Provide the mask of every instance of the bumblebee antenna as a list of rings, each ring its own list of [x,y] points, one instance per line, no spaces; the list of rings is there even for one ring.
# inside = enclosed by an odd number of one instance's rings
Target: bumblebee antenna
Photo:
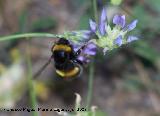
[[[52,59],[52,55],[48,60],[39,70],[33,77],[33,79],[37,78],[43,71],[50,63]]]

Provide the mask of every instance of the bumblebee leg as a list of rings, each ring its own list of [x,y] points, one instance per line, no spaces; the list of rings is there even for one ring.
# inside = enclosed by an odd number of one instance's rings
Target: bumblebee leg
[[[84,46],[80,46],[82,47],[78,49],[76,53],[76,56],[79,56],[82,51],[85,47],[87,45],[82,45]]]
[[[34,79],[38,77],[42,72],[50,63],[52,59],[52,55],[48,60],[41,68],[33,77]]]
[[[75,59],[74,62],[80,64],[80,65],[84,65],[84,63],[78,59]]]

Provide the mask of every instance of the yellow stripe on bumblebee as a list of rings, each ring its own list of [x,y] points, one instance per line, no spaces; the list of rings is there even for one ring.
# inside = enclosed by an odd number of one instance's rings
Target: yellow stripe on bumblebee
[[[77,76],[80,72],[80,68],[79,67],[75,67],[74,69],[70,71],[68,71],[64,72],[66,71],[56,70],[56,73],[60,76],[64,78],[67,77],[72,77]]]
[[[60,45],[56,45],[53,47],[53,51],[59,50],[63,50],[67,52],[71,52],[72,50],[70,46],[61,44]]]

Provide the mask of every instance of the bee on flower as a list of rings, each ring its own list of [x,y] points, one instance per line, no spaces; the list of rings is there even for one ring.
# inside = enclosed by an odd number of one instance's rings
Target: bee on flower
[[[35,75],[34,78],[38,77],[45,68],[54,60],[54,65],[56,69],[55,71],[58,77],[60,77],[64,79],[72,79],[81,75],[83,71],[83,66],[89,63],[91,59],[92,56],[96,55],[96,45],[92,42],[89,41],[91,32],[90,30],[79,30],[81,31],[76,31],[66,32],[63,34],[58,36],[58,41],[54,43],[51,49],[52,54],[50,58],[48,60],[42,67]]]

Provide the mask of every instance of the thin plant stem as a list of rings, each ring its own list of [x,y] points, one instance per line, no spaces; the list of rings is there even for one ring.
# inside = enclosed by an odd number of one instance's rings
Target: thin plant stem
[[[97,8],[97,0],[91,0],[92,2],[93,9],[92,7],[94,15],[94,17],[95,21],[98,22],[98,18],[97,13],[98,15]]]
[[[92,96],[93,92],[93,85],[94,71],[94,62],[91,62],[89,69],[89,76],[88,85],[88,89],[87,102],[87,107],[88,109],[91,103]]]
[[[47,33],[25,33],[23,34],[18,34],[7,36],[0,37],[0,42],[3,41],[8,40],[12,40],[24,38],[29,38],[27,39],[34,37],[42,37],[40,38],[45,37],[51,38],[60,37],[60,35],[53,34]]]
[[[37,106],[37,102],[36,97],[34,86],[33,79],[32,69],[32,65],[29,53],[30,53],[29,44],[27,47],[27,51],[28,55],[26,56],[27,60],[28,70],[28,86],[30,98],[31,108],[35,110],[35,111],[32,112],[32,116],[38,116],[38,112],[36,110]]]
[[[91,104],[92,97],[93,93],[93,85],[94,71],[95,70],[94,67],[94,61],[92,61],[89,68],[89,74],[88,87],[87,100],[87,108],[89,108]],[[94,14],[95,19],[96,23],[98,21],[97,14],[97,3],[96,2],[98,1],[95,0],[91,0],[92,2]]]

